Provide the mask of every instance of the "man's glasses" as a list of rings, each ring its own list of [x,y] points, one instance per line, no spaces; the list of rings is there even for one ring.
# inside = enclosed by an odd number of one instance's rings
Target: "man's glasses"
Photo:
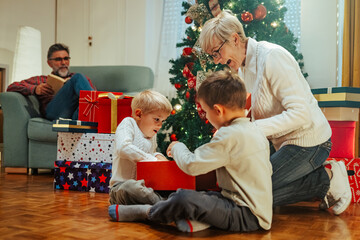
[[[68,61],[72,58],[68,57],[60,58],[62,57],[59,57],[55,58],[49,58],[49,60],[53,60],[59,62],[63,61],[61,60]]]
[[[226,39],[220,46],[217,50],[213,51],[213,53],[209,56],[212,57],[213,61],[215,59],[217,59],[221,57],[220,51],[223,46],[227,41]]]

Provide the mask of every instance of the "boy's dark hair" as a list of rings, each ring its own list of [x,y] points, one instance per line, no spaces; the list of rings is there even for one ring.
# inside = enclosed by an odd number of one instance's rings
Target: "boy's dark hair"
[[[216,104],[220,104],[229,108],[237,107],[238,108],[245,108],[247,94],[244,82],[240,78],[237,74],[233,74],[228,71],[217,71],[208,76],[201,84],[197,92],[197,98],[203,100],[208,106],[212,108]]]
[[[51,45],[49,48],[47,56],[47,59],[50,59],[53,53],[57,51],[61,51],[63,50],[67,52],[69,54],[70,54],[69,51],[69,47],[64,44],[60,43],[56,43],[56,44]]]

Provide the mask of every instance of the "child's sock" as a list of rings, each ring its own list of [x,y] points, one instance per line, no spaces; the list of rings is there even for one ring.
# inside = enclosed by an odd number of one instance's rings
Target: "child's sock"
[[[109,214],[111,218],[115,221],[125,222],[138,221],[143,221],[147,219],[147,214],[151,206],[152,205],[110,205],[108,209]]]
[[[204,230],[210,227],[210,225],[205,223],[200,222],[193,220],[187,220],[184,219],[176,221],[176,225],[179,230],[183,232],[196,232]]]

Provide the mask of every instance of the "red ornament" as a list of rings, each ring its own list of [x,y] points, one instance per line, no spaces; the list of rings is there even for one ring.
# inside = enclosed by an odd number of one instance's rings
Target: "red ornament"
[[[183,70],[183,76],[186,78],[188,78],[191,73],[187,65],[186,64]]]
[[[196,77],[193,76],[187,79],[189,80],[187,81],[188,83],[188,88],[191,89],[195,88],[196,86]]]
[[[177,112],[176,111],[174,108],[171,112],[171,115],[173,115]]]
[[[177,137],[176,134],[171,134],[170,139],[172,141],[177,141]]]
[[[258,20],[262,20],[266,17],[267,13],[267,10],[265,6],[261,4],[260,3],[254,11],[254,19]]]
[[[182,55],[184,56],[188,56],[192,54],[192,48],[191,47],[187,47],[183,49],[183,51]]]
[[[193,20],[188,16],[185,18],[185,22],[188,24],[191,24]]]
[[[178,89],[182,88],[182,85],[178,83],[177,83],[173,85],[176,87],[174,88]]]
[[[190,93],[188,92],[186,92],[186,95],[185,95],[188,100],[190,97]]]
[[[199,103],[196,103],[197,109],[198,114],[201,119],[205,121],[207,120],[206,117],[206,112],[204,111]]]
[[[248,12],[245,12],[241,14],[241,18],[244,23],[249,23],[253,20],[253,16],[252,13]]]

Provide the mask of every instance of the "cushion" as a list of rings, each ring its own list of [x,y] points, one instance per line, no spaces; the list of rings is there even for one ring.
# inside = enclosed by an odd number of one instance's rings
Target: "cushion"
[[[50,121],[46,119],[38,117],[34,118],[32,118],[29,120],[27,132],[28,132],[28,138],[33,140],[47,142],[57,142],[57,132],[52,131],[52,121]]]

